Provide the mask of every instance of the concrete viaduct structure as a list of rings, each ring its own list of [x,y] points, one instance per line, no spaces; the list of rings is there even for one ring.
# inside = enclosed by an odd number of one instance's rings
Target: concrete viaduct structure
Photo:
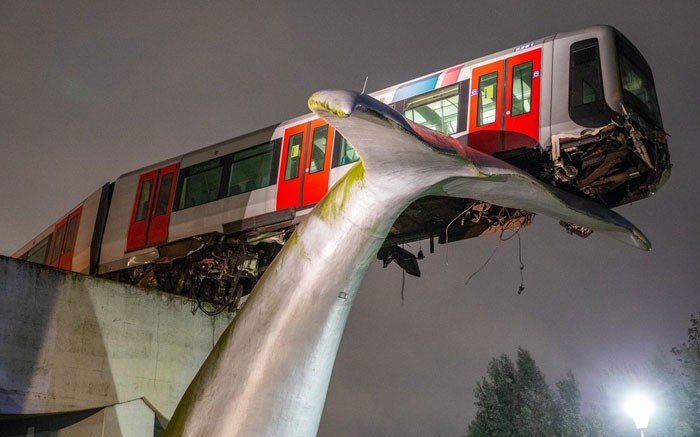
[[[221,334],[234,317],[228,312],[213,317],[191,312],[191,303],[183,297],[73,273],[0,256],[0,436],[25,436],[61,429],[59,436],[153,436],[156,429],[165,427],[183,393]]]

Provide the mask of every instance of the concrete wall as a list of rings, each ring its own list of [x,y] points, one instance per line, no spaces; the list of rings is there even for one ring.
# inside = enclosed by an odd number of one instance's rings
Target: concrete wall
[[[0,435],[7,437],[152,437],[163,430],[162,422],[149,404],[142,399],[137,399],[128,402],[98,409],[84,410],[74,412],[39,415],[24,415],[8,417],[0,417]]]
[[[199,312],[192,314],[190,302],[178,296],[81,275],[0,256],[0,414],[50,413],[92,408],[122,403],[143,397],[167,418],[171,416],[180,398],[221,333],[232,320],[232,314],[226,313],[212,318]]]

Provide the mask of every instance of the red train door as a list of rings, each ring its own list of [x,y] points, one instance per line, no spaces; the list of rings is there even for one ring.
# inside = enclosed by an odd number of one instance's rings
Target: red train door
[[[165,167],[145,173],[140,176],[127,237],[127,252],[144,247],[162,243],[167,241],[169,224],[175,192],[175,184],[179,168],[179,162]]]
[[[82,211],[82,206],[79,207],[68,215],[65,234],[58,266],[59,268],[69,270],[72,268],[72,261],[78,232],[78,228]]]
[[[508,131],[523,134],[528,137],[513,143],[511,148],[522,147],[532,147],[539,144],[539,126],[541,55],[541,49],[537,49],[514,56],[507,60],[508,76],[508,89],[506,105],[505,125],[504,129]]]
[[[59,267],[67,223],[68,221],[68,217],[66,217],[56,224],[53,232],[47,261],[47,265],[55,267]]]
[[[318,202],[327,192],[330,172],[330,145],[335,131],[323,119],[318,119],[309,123],[289,128],[285,132],[281,159],[282,163],[278,185],[277,210],[293,207],[298,208],[311,205]]]
[[[541,66],[541,48],[524,53],[515,55],[507,59],[495,62],[475,68],[472,73],[472,87],[470,95],[469,145],[489,154],[522,147],[532,147],[539,143],[540,70]]]
[[[80,219],[82,211],[82,205],[75,210],[56,224],[52,236],[46,264],[55,267],[68,270],[72,269],[72,262]]]
[[[472,72],[472,88],[470,92],[470,103],[471,113],[469,123],[469,145],[483,152],[491,154],[499,150],[500,132],[504,126],[502,118],[503,106],[504,61],[497,61],[480,67],[474,68]]]
[[[334,136],[334,129],[322,119],[318,119],[311,122],[307,157],[305,167],[304,180],[302,190],[302,206],[307,206],[312,205],[320,201],[327,192],[329,180],[332,154],[330,150]]]

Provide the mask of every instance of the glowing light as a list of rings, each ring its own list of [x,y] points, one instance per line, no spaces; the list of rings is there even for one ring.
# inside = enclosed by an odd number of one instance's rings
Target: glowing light
[[[638,430],[639,429],[646,429],[648,426],[649,417],[653,411],[653,405],[649,398],[641,394],[637,394],[629,397],[626,401],[624,405],[625,410],[633,419]]]

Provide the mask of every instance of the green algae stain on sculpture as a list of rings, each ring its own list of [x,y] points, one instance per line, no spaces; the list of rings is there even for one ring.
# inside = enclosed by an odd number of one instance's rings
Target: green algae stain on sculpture
[[[313,96],[309,98],[308,103],[309,108],[322,110],[332,114],[339,117],[347,117],[350,115],[342,110],[338,108],[327,100],[319,99]]]
[[[318,213],[320,218],[324,221],[333,220],[341,215],[352,196],[354,189],[363,189],[365,186],[365,169],[364,164],[360,161],[341,179],[329,195],[324,198],[318,206]]]

